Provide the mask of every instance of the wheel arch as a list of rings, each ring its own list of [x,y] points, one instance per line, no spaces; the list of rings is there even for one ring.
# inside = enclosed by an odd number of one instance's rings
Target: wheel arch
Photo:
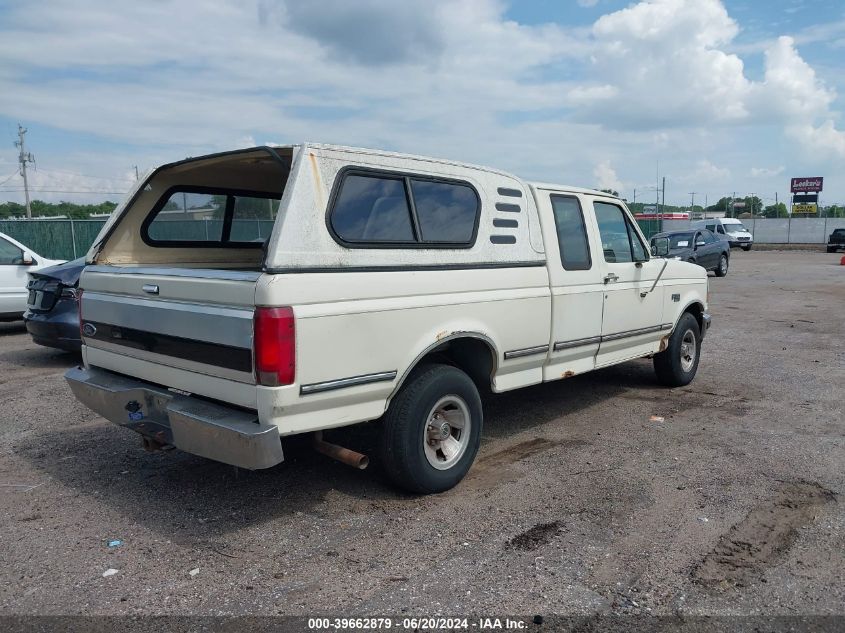
[[[696,299],[688,303],[679,314],[673,326],[672,332],[676,329],[678,323],[685,313],[689,313],[693,315],[698,323],[700,331],[704,333],[704,316],[705,310],[704,305],[700,300]]]
[[[458,331],[443,337],[431,344],[419,353],[403,372],[386,402],[387,407],[417,367],[427,363],[437,361],[452,365],[465,372],[473,381],[479,389],[491,389],[498,364],[499,353],[493,340],[483,333],[474,331]]]

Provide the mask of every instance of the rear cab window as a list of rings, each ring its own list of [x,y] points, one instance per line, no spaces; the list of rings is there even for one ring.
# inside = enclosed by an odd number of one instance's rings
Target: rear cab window
[[[551,200],[562,266],[566,270],[589,270],[592,265],[585,223],[580,203],[576,197],[557,194],[551,194]]]
[[[469,248],[475,243],[481,206],[477,191],[468,182],[406,174],[355,169],[340,171],[330,205],[327,219],[331,234],[338,243],[349,248]]]

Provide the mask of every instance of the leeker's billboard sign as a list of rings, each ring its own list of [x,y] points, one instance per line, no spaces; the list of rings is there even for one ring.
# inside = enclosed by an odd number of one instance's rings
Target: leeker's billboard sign
[[[823,187],[823,177],[800,177],[800,178],[791,178],[791,193],[806,192],[821,192]]]

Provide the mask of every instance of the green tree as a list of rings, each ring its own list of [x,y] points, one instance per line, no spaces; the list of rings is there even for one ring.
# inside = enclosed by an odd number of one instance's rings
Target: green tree
[[[768,205],[763,209],[762,214],[767,218],[784,218],[788,217],[787,207],[784,203],[780,202],[773,205]]]
[[[32,200],[31,205],[33,217],[45,217],[64,216],[75,219],[86,219],[92,214],[110,213],[116,208],[117,203],[109,201],[96,204],[80,204],[63,201],[54,203],[37,200]],[[26,217],[25,205],[14,202],[0,203],[0,218],[21,217]]]
[[[728,217],[730,217],[731,209],[731,197],[722,197],[715,203],[706,207],[706,211],[710,214],[716,213],[720,213],[724,214]]]

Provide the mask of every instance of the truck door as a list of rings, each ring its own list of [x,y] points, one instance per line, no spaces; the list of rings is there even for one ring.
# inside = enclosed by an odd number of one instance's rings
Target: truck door
[[[553,193],[541,190],[537,192],[547,255],[552,299],[552,322],[549,359],[543,369],[544,380],[552,380],[591,370],[595,367],[595,355],[599,348],[604,294],[601,264],[591,252],[588,230],[593,225],[586,223],[582,201],[577,195]]]
[[[593,199],[593,208],[602,250],[598,258],[604,285],[604,297],[600,347],[596,360],[596,367],[608,365],[654,352],[660,337],[670,330],[673,324],[663,324],[663,286],[659,284],[651,290],[665,263],[664,259],[651,259],[645,244],[630,217],[620,205],[613,202]]]

